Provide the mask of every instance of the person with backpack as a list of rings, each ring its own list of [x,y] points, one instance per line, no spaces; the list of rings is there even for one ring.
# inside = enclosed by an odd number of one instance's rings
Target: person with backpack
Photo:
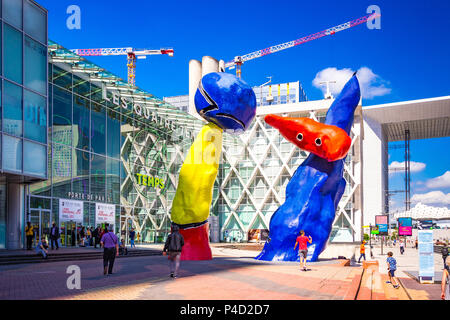
[[[104,275],[108,275],[112,274],[115,257],[119,255],[119,242],[117,236],[112,232],[113,228],[112,226],[107,226],[105,230],[106,230],[101,239],[100,244],[104,248],[103,261],[104,271]]]
[[[171,232],[168,236],[165,243],[163,250],[163,255],[167,255],[165,254],[168,253],[169,266],[170,270],[170,277],[177,278],[178,274],[178,270],[180,265],[180,259],[182,248],[184,245],[184,240],[183,236],[179,232],[179,226],[173,223],[171,228]]]
[[[446,258],[447,258],[449,254],[448,252],[448,248],[447,244],[444,244],[441,250],[441,252],[444,264],[444,268],[445,270],[447,266],[446,263]]]

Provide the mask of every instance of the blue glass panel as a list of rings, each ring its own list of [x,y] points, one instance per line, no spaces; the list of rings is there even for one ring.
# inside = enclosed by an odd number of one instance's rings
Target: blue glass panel
[[[120,114],[108,109],[107,126],[107,155],[118,159],[120,156],[120,148],[121,144],[120,137]]]
[[[47,134],[46,129],[47,129],[46,100],[45,98],[41,96],[25,90],[24,99],[24,112],[25,128],[24,137],[33,140],[43,143],[46,143]]]
[[[37,176],[46,177],[46,167],[47,163],[46,162],[47,150],[46,146],[27,141],[24,141],[24,173],[32,174]]]
[[[20,172],[22,171],[22,140],[20,139],[5,135],[3,135],[2,158],[3,169],[6,170]]]
[[[69,192],[71,192],[71,186],[72,170],[74,167],[72,154],[74,153],[74,149],[70,147],[60,144],[52,144],[53,151],[52,160],[52,181],[53,197],[67,197]]]
[[[52,128],[53,138],[53,142],[61,143],[67,145],[71,146],[72,144],[72,94],[69,92],[54,85],[53,92],[53,124]]]
[[[4,41],[3,45],[4,55],[4,62],[3,60],[4,68],[4,76],[9,79],[21,84],[22,82],[22,72],[23,68],[22,64],[23,46],[22,33],[9,26],[4,23]]]
[[[2,15],[4,20],[8,22],[21,29],[22,29],[22,0],[3,0]]]
[[[72,191],[75,193],[79,193],[85,195],[89,195],[89,186],[90,164],[90,157],[91,157],[90,153],[77,150],[73,153],[74,159],[74,166],[72,186]]]
[[[91,168],[91,177],[90,175],[91,183],[91,194],[93,195],[94,199],[99,201],[104,202],[105,198],[105,190],[106,186],[105,182],[106,172],[106,157],[92,154]]]
[[[105,155],[106,151],[106,112],[105,107],[92,102],[91,123],[91,130],[92,134],[91,145],[93,152]]]
[[[107,158],[107,202],[112,203],[119,204],[120,200],[120,161]]]
[[[80,149],[89,150],[90,136],[89,138],[90,128],[90,105],[89,100],[82,98],[77,95],[73,95],[73,146]]]
[[[22,136],[22,88],[7,81],[4,81],[4,105],[3,118],[4,116],[3,125],[3,131],[10,134],[17,136]]]
[[[45,11],[38,7],[30,1],[26,0],[24,3],[24,31],[31,36],[45,45],[47,42],[47,16]]]
[[[47,93],[47,51],[46,47],[42,45],[28,37],[25,37],[25,57],[24,61],[25,69],[25,86],[38,92],[44,95],[48,94]]]

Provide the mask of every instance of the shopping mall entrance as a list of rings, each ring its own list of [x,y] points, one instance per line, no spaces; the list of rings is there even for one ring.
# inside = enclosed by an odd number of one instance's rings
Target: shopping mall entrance
[[[51,211],[48,209],[36,208],[38,209],[30,209],[29,216],[29,220],[34,230],[34,239],[33,248],[39,241],[39,239],[45,239],[49,244],[49,237],[51,225]]]
[[[50,230],[53,222],[52,218],[51,209],[51,198],[39,196],[40,197],[28,197],[28,216],[26,220],[30,222],[34,230],[34,234],[32,246],[35,247],[39,241],[39,239],[45,239],[49,244],[50,238],[49,240]]]

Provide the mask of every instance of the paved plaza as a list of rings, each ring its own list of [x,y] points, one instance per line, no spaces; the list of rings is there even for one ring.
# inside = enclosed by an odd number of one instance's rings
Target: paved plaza
[[[147,256],[116,259],[113,275],[107,276],[102,275],[102,259],[21,264],[0,266],[0,299],[57,299],[80,300],[228,300],[440,300],[440,284],[420,284],[410,275],[417,271],[418,257],[416,248],[407,248],[404,255],[400,255],[397,248],[384,248],[383,256],[379,247],[374,248],[374,260],[380,261],[378,270],[369,272],[364,270],[361,264],[349,264],[349,260],[326,260],[309,264],[309,271],[305,272],[301,271],[298,264],[289,262],[277,263],[257,261],[253,259],[259,251],[241,249],[237,246],[225,248],[223,244],[215,244],[213,248],[214,259],[210,261],[182,261],[179,278],[175,279],[169,278],[167,256]],[[387,276],[385,264],[387,250],[393,251],[398,263],[398,274],[403,288],[396,290],[386,284]],[[67,284],[68,275],[67,268],[71,265],[78,265],[81,271],[81,289],[68,289]],[[436,254],[436,272],[441,275],[441,256]],[[152,249],[160,249],[161,245],[152,245]]]

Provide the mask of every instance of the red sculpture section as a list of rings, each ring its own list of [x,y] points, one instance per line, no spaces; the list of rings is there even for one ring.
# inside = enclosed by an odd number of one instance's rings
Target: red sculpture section
[[[180,234],[184,237],[184,245],[181,253],[180,260],[212,260],[212,253],[211,249],[209,245],[209,224],[207,223],[197,227],[185,229],[179,229]]]
[[[345,131],[337,126],[324,124],[309,118],[298,118],[284,117],[271,114],[265,116],[266,123],[279,130],[282,136],[299,147],[329,161],[330,162],[345,158],[351,145],[351,139]]]

